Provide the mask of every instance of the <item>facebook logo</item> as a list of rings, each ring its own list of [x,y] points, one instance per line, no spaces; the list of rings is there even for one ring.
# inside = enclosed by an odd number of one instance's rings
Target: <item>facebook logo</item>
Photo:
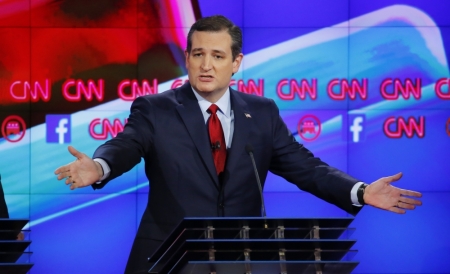
[[[71,126],[71,122],[70,115],[46,115],[46,126],[47,124],[46,133],[46,139],[47,143],[57,143],[62,144],[71,142],[71,131],[70,133]]]
[[[350,136],[350,140],[351,138],[352,142],[357,143],[363,140],[364,138],[363,132],[364,128],[365,116],[363,115],[349,115],[349,129],[351,133]]]

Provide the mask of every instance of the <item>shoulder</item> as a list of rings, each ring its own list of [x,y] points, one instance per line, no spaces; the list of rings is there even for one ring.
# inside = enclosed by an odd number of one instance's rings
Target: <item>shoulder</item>
[[[161,93],[142,96],[135,99],[133,103],[132,107],[135,107],[145,105],[162,106],[160,107],[166,108],[171,106],[175,106],[180,104],[181,98],[185,97],[189,90],[184,84],[183,86],[173,89],[167,90]]]
[[[230,89],[232,96],[234,96],[239,99],[245,101],[246,103],[253,104],[261,104],[265,105],[270,104],[275,104],[273,100],[269,98],[264,97],[255,95],[253,94],[249,94],[237,91],[233,89]]]
[[[279,112],[278,108],[276,104],[273,99],[268,98],[251,94],[248,94],[231,89],[231,92],[232,96],[237,103],[252,111],[260,111],[268,113],[275,114]]]

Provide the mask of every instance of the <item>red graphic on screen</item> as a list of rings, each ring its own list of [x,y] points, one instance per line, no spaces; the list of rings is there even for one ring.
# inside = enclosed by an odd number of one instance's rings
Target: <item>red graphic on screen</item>
[[[351,79],[351,82],[347,79],[334,79],[329,82],[327,86],[327,92],[329,97],[333,100],[340,101],[344,100],[348,97],[352,100],[356,99],[358,93],[362,100],[366,100],[368,92],[368,80],[369,79],[365,78],[360,81],[356,79]]]
[[[396,139],[400,138],[404,135],[409,138],[413,138],[416,134],[419,138],[423,138],[425,135],[425,117],[420,115],[417,121],[413,116],[406,119],[403,117],[396,118],[394,117],[390,117],[385,120],[383,127],[384,132],[387,137]]]
[[[200,15],[197,1],[170,1],[152,1],[124,0],[79,2],[74,0],[55,1],[51,0],[16,0],[0,2],[0,50],[0,81],[0,106],[4,112],[29,111],[31,107],[35,113],[28,127],[45,122],[45,112],[75,112],[120,98],[120,94],[128,100],[142,94],[153,93],[157,90],[152,83],[152,79],[164,82],[186,74],[184,50],[186,46],[187,26],[192,25]],[[118,90],[119,83],[125,79],[136,79],[140,85],[130,83],[130,87]],[[149,85],[141,84],[148,79]]]
[[[71,27],[136,27],[137,8],[137,0],[123,0],[101,1],[85,1],[83,2],[71,0],[62,0],[58,1],[48,0],[30,0],[32,9],[31,18],[31,22],[32,26],[47,27],[62,27],[66,28]],[[121,21],[116,19],[121,17]]]
[[[311,79],[311,84],[305,79],[303,79],[298,82],[294,79],[283,79],[278,82],[277,87],[277,95],[283,100],[293,100],[296,94],[302,101],[306,99],[307,93],[314,101],[317,97],[317,79]]]
[[[3,136],[7,141],[12,142],[18,142],[24,138],[26,131],[26,125],[24,120],[20,117],[16,115],[10,115],[2,122],[2,126],[1,129]]]
[[[411,95],[417,100],[421,99],[422,82],[420,78],[416,78],[415,82],[410,79],[406,79],[404,83],[399,79],[389,79],[389,78],[382,81],[380,89],[381,94],[384,99],[389,100],[397,100],[401,94],[404,99],[409,99]]]
[[[0,26],[5,27],[23,27],[30,26],[30,0],[7,0],[5,1],[0,1]]]
[[[321,132],[321,123],[319,119],[316,116],[312,115],[304,115],[299,121],[297,127],[299,136],[304,140],[307,141],[312,141],[316,140],[319,136]]]
[[[5,106],[15,104],[16,100],[11,95],[12,84],[18,81],[22,84],[16,84],[13,89],[19,97],[27,96],[29,101],[30,93],[26,94],[24,83],[26,82],[30,84],[30,89],[35,86],[30,81],[30,29],[24,28],[2,28],[0,31],[0,56],[0,103],[3,111]],[[23,103],[30,103],[27,101]],[[2,11],[0,8],[0,14]]]
[[[441,99],[446,100],[450,100],[450,78],[442,78],[438,80],[435,85],[435,92],[437,96]]]
[[[119,119],[115,118],[112,122],[108,119],[95,118],[91,122],[89,126],[89,132],[92,138],[96,140],[105,140],[109,137],[107,136],[116,137],[118,133],[122,132],[126,123],[127,123],[127,119],[125,119],[123,123]]]

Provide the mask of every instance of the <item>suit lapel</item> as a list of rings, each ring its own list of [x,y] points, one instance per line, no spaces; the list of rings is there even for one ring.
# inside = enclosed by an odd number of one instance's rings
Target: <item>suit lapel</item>
[[[231,105],[233,110],[234,118],[234,130],[233,134],[231,147],[227,156],[226,170],[231,174],[233,174],[233,170],[239,161],[242,154],[245,150],[245,145],[250,144],[248,141],[250,131],[252,123],[251,119],[251,114],[249,110],[246,102],[237,94],[238,92],[230,88]]]
[[[218,176],[217,176],[211,151],[209,144],[210,143],[204,119],[197,101],[190,84],[184,84],[176,94],[178,102],[181,103],[177,106],[177,110],[199,153],[203,162],[207,168],[209,174],[217,187],[219,186]]]

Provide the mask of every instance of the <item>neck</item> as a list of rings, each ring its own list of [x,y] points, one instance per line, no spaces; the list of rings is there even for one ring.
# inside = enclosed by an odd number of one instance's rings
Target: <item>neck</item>
[[[222,91],[204,92],[200,92],[194,89],[200,96],[211,103],[215,103],[224,95],[227,90],[228,89],[220,90]]]

